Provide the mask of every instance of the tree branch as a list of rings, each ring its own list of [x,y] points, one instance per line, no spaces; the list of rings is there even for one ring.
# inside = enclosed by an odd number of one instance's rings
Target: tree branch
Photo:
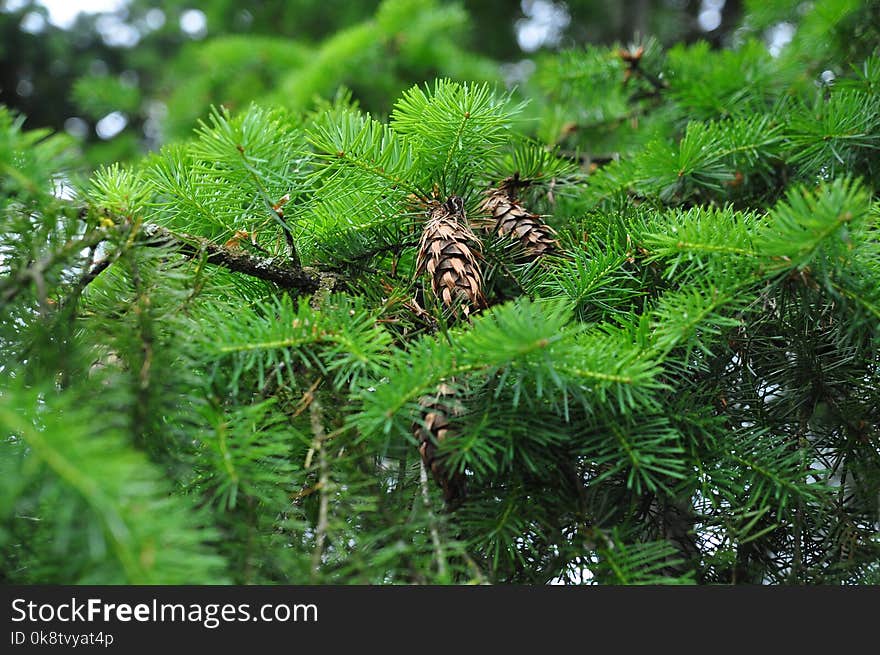
[[[92,248],[108,237],[104,230],[95,230],[84,235],[79,238],[70,240],[55,252],[51,252],[4,280],[0,285],[0,301],[5,304],[11,302],[31,284],[42,284],[46,273],[78,254],[82,250]]]
[[[315,548],[313,552],[311,563],[311,573],[313,581],[317,579],[323,555],[328,526],[328,518],[329,496],[327,488],[329,484],[329,470],[325,448],[325,441],[327,437],[323,423],[323,416],[320,404],[316,396],[312,392],[309,404],[310,422],[314,438],[314,448],[318,452],[319,480],[316,486],[320,491],[319,504],[319,514],[315,532]]]
[[[317,290],[320,284],[320,275],[316,272],[292,264],[286,258],[257,256],[239,248],[228,248],[217,244],[203,237],[185,234],[176,234],[155,224],[146,224],[142,231],[147,238],[145,245],[155,247],[169,247],[192,260],[206,253],[208,263],[221,266],[231,271],[238,272],[271,282],[282,288],[307,293],[311,293]]]
[[[88,269],[82,275],[74,287],[59,304],[62,309],[75,304],[88,285],[92,283],[96,278],[114,262],[118,259],[118,254],[106,257],[94,262],[94,249],[93,247]]]
[[[429,524],[429,528],[438,568],[438,573],[440,577],[445,579],[447,574],[445,553],[435,521],[434,514],[432,510],[428,488],[428,481],[426,469],[424,462],[420,458],[420,485],[422,498],[428,518]]]

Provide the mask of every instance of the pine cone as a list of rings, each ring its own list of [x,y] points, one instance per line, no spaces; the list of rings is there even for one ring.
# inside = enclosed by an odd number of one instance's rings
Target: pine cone
[[[495,223],[485,226],[499,236],[518,240],[524,251],[521,260],[527,262],[534,261],[540,257],[558,252],[561,246],[555,236],[556,232],[537,215],[526,210],[513,195],[513,186],[505,182],[498,188],[487,191],[486,196],[481,205],[481,209],[491,216]]]
[[[466,477],[460,472],[450,473],[444,465],[443,458],[438,455],[438,446],[445,439],[453,434],[455,429],[454,419],[463,413],[463,406],[456,400],[454,388],[442,382],[434,395],[426,395],[420,398],[419,404],[422,409],[420,422],[413,423],[413,433],[419,444],[419,451],[425,466],[431,473],[436,483],[442,488],[445,501],[452,509],[463,501],[466,491]]]
[[[450,196],[447,201],[432,208],[421,238],[417,262],[417,275],[427,271],[431,278],[431,285],[435,296],[457,317],[460,309],[468,318],[472,312],[486,307],[486,300],[482,291],[482,275],[478,261],[481,257],[480,242],[466,224],[462,199],[456,196]]]

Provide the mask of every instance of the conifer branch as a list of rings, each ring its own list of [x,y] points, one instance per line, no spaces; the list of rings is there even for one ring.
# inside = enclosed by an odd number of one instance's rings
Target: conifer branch
[[[863,295],[832,280],[830,283],[833,289],[857,303],[863,307],[876,318],[880,320],[880,306],[870,300]]]
[[[77,285],[75,292],[71,297],[76,297],[92,282],[116,260],[117,256],[108,256],[96,261],[93,261],[91,266],[87,272],[82,276]]]
[[[303,293],[312,293],[320,287],[320,276],[316,273],[284,261],[279,258],[257,256],[240,249],[221,246],[203,237],[186,234],[176,234],[165,228],[152,224],[146,224],[142,230],[147,239],[145,245],[155,247],[170,247],[191,260],[200,257],[204,254],[208,263],[223,267],[231,271],[241,273],[273,283],[282,288]]]
[[[446,558],[444,549],[437,529],[433,512],[431,508],[428,486],[428,480],[426,467],[424,462],[420,457],[420,486],[422,499],[428,516],[430,528],[429,527],[438,568],[438,573],[441,578],[446,578]]]
[[[139,269],[139,265],[136,259],[132,257],[131,264],[131,276],[135,294],[135,302],[132,307],[136,317],[140,347],[140,366],[137,373],[136,398],[133,408],[133,423],[139,430],[149,423],[150,395],[150,390],[155,349],[155,337],[151,313],[151,302]],[[139,437],[143,440],[143,433]]]
[[[107,496],[105,490],[94,484],[85,472],[81,470],[40,431],[27,421],[4,409],[2,416],[5,425],[13,426],[48,467],[56,475],[76,493],[80,494],[86,503],[94,510],[101,521],[105,537],[108,541],[111,550],[131,580],[141,581],[144,574],[140,560],[132,550],[126,538],[126,520],[122,513],[117,500]]]
[[[279,224],[283,232],[288,250],[288,255],[292,263],[295,268],[301,268],[301,261],[289,227],[284,219],[283,205],[289,200],[289,195],[285,196],[282,201],[274,202],[270,197],[257,171],[249,162],[245,149],[242,145],[238,144],[236,148],[241,157],[244,166],[254,183],[261,198],[272,216]]]
[[[94,230],[77,239],[70,240],[62,246],[59,250],[52,252],[37,260],[5,280],[0,285],[0,299],[5,304],[13,301],[18,295],[32,284],[38,285],[42,284],[46,274],[54,268],[62,264],[84,249],[92,248],[107,238],[107,232],[103,230]]]
[[[404,179],[390,174],[381,166],[369,161],[364,161],[358,157],[352,156],[348,153],[340,151],[335,154],[337,160],[354,168],[379,178],[389,183],[392,189],[399,188],[404,190],[418,199],[423,202],[428,202],[428,195],[424,193],[421,189],[411,184]]]
[[[395,104],[377,87],[419,60],[464,58],[441,28],[465,19],[463,10],[432,11],[430,2],[385,2],[374,20],[330,40],[310,70],[277,86],[305,99],[339,84],[338,72],[362,68],[364,111],[349,93],[306,114],[256,105],[237,113],[215,109],[190,140],[167,145],[145,160],[103,167],[84,185],[67,143],[23,128],[24,119],[0,108],[0,331],[0,424],[10,425],[0,462],[0,516],[8,533],[1,551],[12,583],[277,583],[304,575],[313,583],[397,584],[500,583],[875,584],[880,578],[876,521],[878,392],[880,64],[874,40],[838,20],[806,8],[783,58],[772,57],[759,37],[729,48],[644,41],[625,50],[597,45],[542,57],[521,96],[534,108],[520,122],[510,94],[500,96],[487,84],[443,80],[410,88]],[[204,58],[225,67],[255,43],[243,37]],[[310,54],[296,44],[273,67],[295,71]],[[373,48],[390,39],[392,58],[375,78]],[[51,193],[59,179],[70,179],[79,208]],[[807,77],[825,69],[838,75],[816,89]],[[455,70],[437,69],[455,79],[474,79],[468,66]],[[748,20],[753,37],[770,24]]]
[[[325,444],[327,437],[323,422],[323,415],[320,403],[314,392],[309,392],[309,409],[310,423],[314,438],[314,447],[318,455],[319,479],[316,487],[319,492],[319,510],[318,519],[315,531],[315,546],[312,557],[311,566],[312,579],[316,579],[323,555],[328,525],[328,516],[329,498],[328,493],[329,475]]]

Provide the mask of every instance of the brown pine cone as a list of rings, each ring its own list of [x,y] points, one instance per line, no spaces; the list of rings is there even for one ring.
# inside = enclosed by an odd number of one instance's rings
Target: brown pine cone
[[[430,277],[433,294],[457,317],[460,310],[467,319],[472,313],[486,307],[486,301],[482,289],[482,275],[479,264],[481,258],[480,243],[466,223],[462,199],[451,195],[445,203],[434,206],[431,210],[421,238],[417,262],[417,274],[427,272]]]
[[[460,472],[449,472],[444,464],[443,458],[438,455],[438,445],[455,432],[455,418],[463,414],[463,406],[456,400],[454,388],[442,382],[434,395],[426,395],[420,398],[419,404],[422,409],[421,420],[413,424],[413,433],[419,444],[419,452],[426,468],[443,491],[444,499],[449,507],[455,507],[463,501],[466,493],[466,477]]]
[[[491,221],[485,226],[500,237],[506,237],[518,241],[524,251],[520,261],[530,262],[546,255],[557,253],[561,250],[555,231],[543,221],[541,217],[526,210],[514,196],[512,185],[503,182],[500,187],[487,191],[480,208],[491,217]]]

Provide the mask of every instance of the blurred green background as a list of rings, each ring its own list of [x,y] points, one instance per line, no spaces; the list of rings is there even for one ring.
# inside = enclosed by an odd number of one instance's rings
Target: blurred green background
[[[254,101],[276,102],[298,111],[312,108],[318,98],[332,98],[340,87],[350,89],[362,107],[379,116],[389,113],[391,103],[406,86],[439,76],[486,81],[513,86],[525,83],[542,53],[587,43],[626,43],[648,34],[665,44],[702,38],[719,45],[737,37],[731,30],[741,17],[741,1],[732,0],[470,0],[461,3],[438,0],[260,0],[255,2],[122,0],[4,0],[0,5],[0,102],[26,115],[28,128],[45,127],[66,131],[80,142],[88,165],[129,159],[187,134],[213,103],[235,109]]]

